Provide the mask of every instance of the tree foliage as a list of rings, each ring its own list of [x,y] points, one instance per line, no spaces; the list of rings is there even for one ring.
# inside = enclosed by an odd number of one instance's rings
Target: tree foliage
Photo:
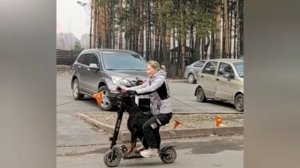
[[[93,38],[94,47],[103,48],[110,48],[129,49],[138,52],[144,56],[147,60],[154,59],[166,65],[171,72],[168,75],[182,77],[185,66],[190,63],[199,59],[222,58],[228,57],[235,58],[239,58],[243,53],[243,12],[244,0],[149,0],[145,1],[131,0],[92,0],[94,5],[93,12]],[[226,44],[226,51],[223,50]]]

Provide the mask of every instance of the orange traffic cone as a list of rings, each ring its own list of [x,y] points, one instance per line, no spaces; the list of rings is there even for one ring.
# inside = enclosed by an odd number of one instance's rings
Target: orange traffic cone
[[[182,123],[180,121],[176,120],[175,121],[174,125],[173,129],[174,129],[180,125],[182,125]]]
[[[221,116],[217,116],[216,115],[215,120],[216,127],[218,127],[222,125],[223,118]]]
[[[94,93],[93,98],[97,99],[96,100],[98,105],[102,105],[101,104],[103,100],[103,92],[99,92],[95,94]]]

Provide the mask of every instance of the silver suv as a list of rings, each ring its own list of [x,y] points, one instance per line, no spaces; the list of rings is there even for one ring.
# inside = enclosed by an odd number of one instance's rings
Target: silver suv
[[[86,49],[79,54],[72,67],[72,71],[71,86],[73,94],[73,98],[76,100],[82,99],[84,95],[91,96],[98,92],[103,91],[104,95],[103,102],[100,106],[102,110],[112,110],[113,105],[107,97],[108,90],[115,90],[117,86],[122,85],[128,85],[139,80],[145,80],[147,75],[146,72],[146,62],[142,56],[135,52],[127,50],[101,49]]]

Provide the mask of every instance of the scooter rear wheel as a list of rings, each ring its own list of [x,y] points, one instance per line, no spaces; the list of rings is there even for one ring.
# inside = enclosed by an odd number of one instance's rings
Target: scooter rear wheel
[[[104,163],[109,167],[114,167],[118,166],[119,162],[120,164],[121,159],[121,155],[119,151],[117,150],[111,150],[107,151],[104,155]]]
[[[165,163],[168,164],[172,163],[176,160],[177,156],[176,150],[172,147],[170,148],[169,148],[165,151],[164,152],[165,154],[160,156],[161,160]]]

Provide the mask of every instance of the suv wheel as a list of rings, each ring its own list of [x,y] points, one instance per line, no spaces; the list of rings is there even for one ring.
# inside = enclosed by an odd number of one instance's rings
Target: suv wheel
[[[202,87],[198,87],[196,93],[196,97],[198,102],[205,102],[207,99],[205,95],[204,91]]]
[[[79,100],[83,98],[84,96],[84,94],[81,94],[79,91],[79,84],[78,79],[75,79],[72,84],[72,89],[73,97],[75,100]]]
[[[243,112],[244,110],[244,98],[243,94],[240,94],[236,95],[236,96],[234,100],[234,103],[235,107],[238,112]]]
[[[193,74],[189,74],[188,77],[188,82],[191,83],[195,83],[195,78]]]
[[[103,99],[102,103],[100,104],[100,108],[103,110],[108,111],[112,110],[112,106],[113,107],[111,102],[110,101],[107,96],[108,96],[108,90],[107,86],[101,86],[98,91],[99,92],[101,92],[102,91],[104,96]]]

